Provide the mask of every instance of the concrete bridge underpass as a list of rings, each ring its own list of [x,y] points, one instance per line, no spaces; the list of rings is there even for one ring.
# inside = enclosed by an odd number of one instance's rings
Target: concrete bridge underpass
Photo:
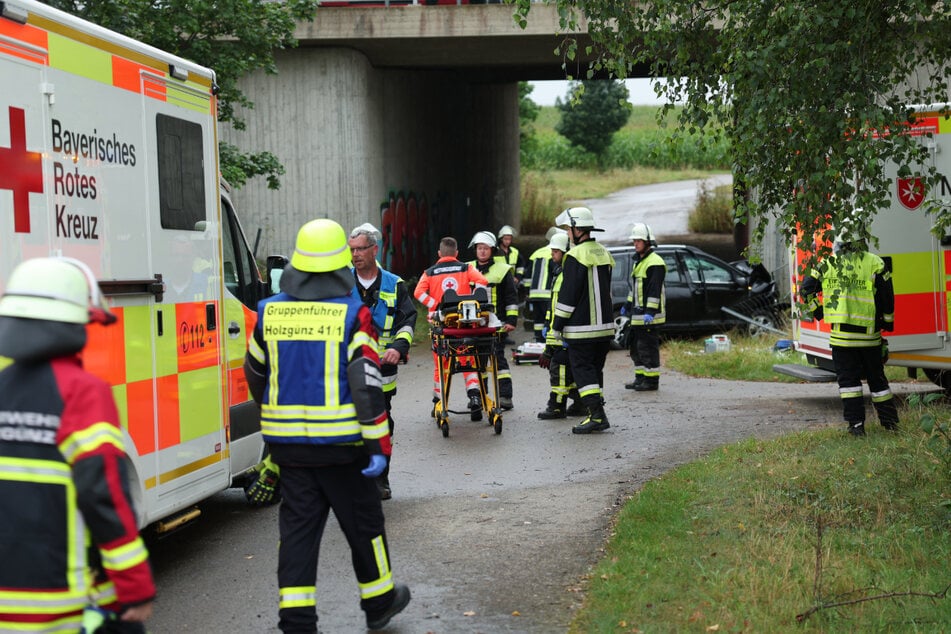
[[[519,130],[517,81],[565,78],[562,60],[553,53],[563,40],[553,7],[535,4],[524,32],[514,22],[510,5],[400,5],[365,7],[320,7],[313,22],[299,24],[296,33],[300,48],[277,53],[278,75],[252,74],[241,85],[256,107],[243,113],[248,129],[239,133],[224,128],[222,137],[244,149],[272,151],[286,168],[280,191],[270,191],[261,178],[247,185],[234,196],[251,242],[260,228],[259,258],[271,253],[290,254],[299,225],[315,217],[331,217],[349,229],[368,220],[384,231],[383,264],[405,277],[414,277],[434,261],[439,238],[452,234],[464,248],[475,231],[510,224],[519,229]],[[580,59],[575,72],[582,75],[588,60]],[[583,48],[587,35],[578,33]]]

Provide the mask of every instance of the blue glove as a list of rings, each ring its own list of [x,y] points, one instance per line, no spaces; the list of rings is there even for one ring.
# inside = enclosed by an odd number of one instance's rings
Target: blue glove
[[[387,458],[381,454],[371,454],[369,457],[369,465],[360,472],[368,478],[375,478],[381,475],[387,466]]]
[[[627,316],[629,311],[629,310],[627,305],[623,305],[620,310],[620,315],[623,316]]]
[[[643,319],[643,323],[646,325],[650,325],[654,320],[654,316],[650,314],[644,314]]]

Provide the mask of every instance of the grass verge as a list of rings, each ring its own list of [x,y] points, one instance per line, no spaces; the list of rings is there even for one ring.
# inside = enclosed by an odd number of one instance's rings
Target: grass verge
[[[874,426],[866,439],[853,439],[838,429],[795,434],[772,441],[747,441],[728,446],[645,485],[623,508],[605,556],[589,578],[585,605],[573,621],[569,632],[877,632],[890,631],[945,632],[951,620],[951,599],[946,596],[951,577],[947,564],[951,557],[951,510],[947,476],[930,457],[923,435],[906,419],[899,434],[890,434]]]

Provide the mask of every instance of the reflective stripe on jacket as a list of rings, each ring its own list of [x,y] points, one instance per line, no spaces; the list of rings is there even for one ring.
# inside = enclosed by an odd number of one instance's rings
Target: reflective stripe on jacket
[[[632,269],[632,289],[627,299],[631,306],[631,313],[630,317],[632,326],[644,326],[644,314],[650,314],[654,316],[653,325],[659,325],[665,323],[666,317],[666,292],[664,283],[667,267],[662,257],[651,249],[646,256],[639,259]]]
[[[614,336],[613,307],[611,293],[611,281],[614,259],[604,247],[592,239],[588,239],[573,247],[564,255],[563,262],[562,282],[554,309],[553,330],[561,332],[565,341],[610,338]]]

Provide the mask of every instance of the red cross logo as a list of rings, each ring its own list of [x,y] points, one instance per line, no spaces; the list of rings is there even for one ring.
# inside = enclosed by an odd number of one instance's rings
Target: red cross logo
[[[30,233],[29,193],[43,193],[42,156],[41,152],[34,152],[26,150],[25,110],[10,106],[9,112],[10,148],[0,147],[0,190],[6,189],[13,191],[14,229],[15,233]]]
[[[443,280],[441,286],[444,293],[448,290],[453,290],[453,291],[457,290],[457,284],[455,279],[451,277],[448,277]]]

